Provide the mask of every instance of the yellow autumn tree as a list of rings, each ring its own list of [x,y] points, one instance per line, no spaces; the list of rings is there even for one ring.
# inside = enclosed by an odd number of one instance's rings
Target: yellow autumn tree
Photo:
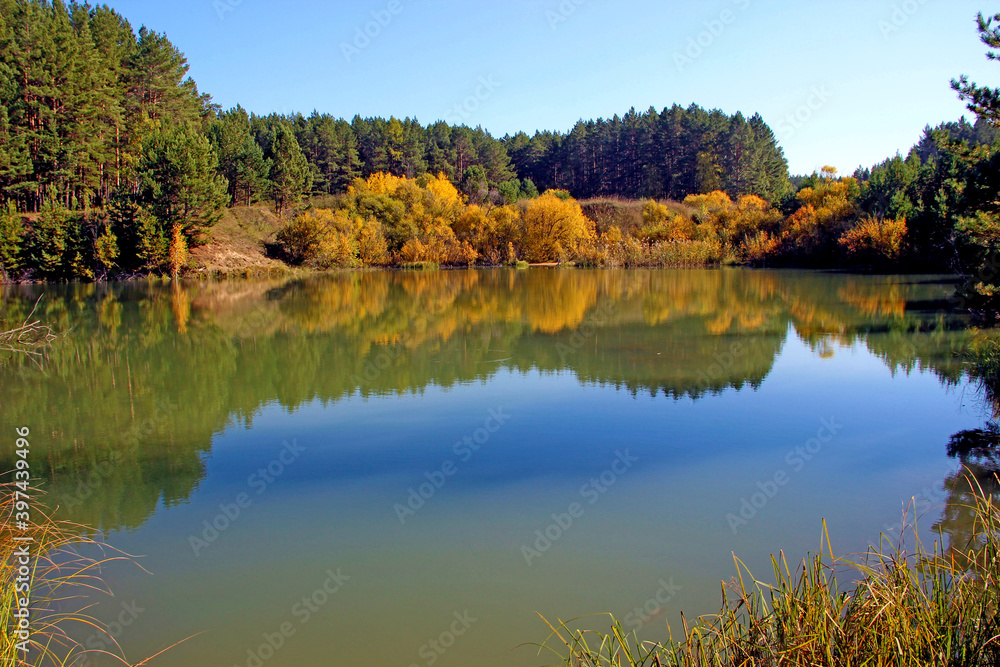
[[[172,229],[171,240],[168,252],[168,260],[172,278],[176,280],[187,261],[189,254],[187,240],[183,233],[183,227],[180,225],[174,225]]]
[[[564,199],[548,191],[542,196],[527,203],[524,208],[521,247],[523,258],[533,262],[545,262],[560,261],[569,256],[575,256],[580,249],[582,243],[594,239],[593,223],[583,213],[578,203],[572,199]]]
[[[356,234],[358,253],[358,259],[362,266],[379,266],[388,262],[389,257],[388,246],[381,223],[373,219],[369,219],[361,224]]]
[[[405,177],[398,177],[388,173],[379,172],[369,176],[366,182],[367,189],[371,194],[378,195],[394,195],[402,184],[407,180]]]

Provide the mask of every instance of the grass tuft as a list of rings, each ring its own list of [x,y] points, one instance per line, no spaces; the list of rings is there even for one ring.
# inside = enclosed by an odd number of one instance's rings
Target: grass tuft
[[[86,613],[93,603],[87,601],[93,593],[111,595],[100,576],[101,569],[113,561],[135,562],[132,558],[85,536],[91,532],[83,526],[54,519],[50,512],[35,504],[40,491],[32,490],[31,522],[27,530],[15,529],[17,508],[15,492],[19,489],[12,483],[0,483],[0,600],[0,665],[62,667],[86,663],[89,651],[74,638],[80,629],[101,633],[117,648],[116,644],[104,625]],[[30,634],[27,654],[18,647],[24,640],[17,632],[18,597],[30,600]],[[30,588],[26,592],[18,588],[20,557],[15,553],[26,543],[15,538],[30,537],[32,541],[27,543],[30,554]],[[123,665],[129,665],[120,650],[116,653],[99,651]],[[81,548],[101,554],[100,559],[82,555]]]
[[[548,623],[551,633],[538,649],[558,656],[558,665],[600,667],[843,666],[905,666],[975,667],[1000,664],[1000,509],[970,474],[973,501],[969,508],[975,518],[975,539],[965,545],[951,544],[946,551],[937,541],[929,551],[916,537],[912,552],[883,536],[882,543],[857,559],[835,557],[824,522],[824,549],[790,568],[783,553],[772,557],[773,585],[759,581],[735,555],[736,577],[722,586],[722,609],[718,614],[702,617],[690,625],[683,617],[684,639],[676,642],[668,628],[668,640],[659,643],[641,642],[635,633],[627,634],[613,617],[610,631],[574,630],[579,621]],[[851,582],[846,590],[839,581]]]

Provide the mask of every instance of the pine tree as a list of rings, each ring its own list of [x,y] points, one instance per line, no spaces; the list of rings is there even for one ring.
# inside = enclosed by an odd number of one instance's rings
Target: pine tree
[[[241,203],[249,205],[266,193],[269,166],[260,147],[252,136],[250,117],[242,107],[237,107],[222,114],[209,124],[208,136],[219,159],[219,171],[228,180],[228,192],[233,203]]]
[[[143,27],[139,31],[134,51],[125,62],[126,71],[125,76],[128,83],[126,110],[131,121],[135,122],[143,116],[155,121],[166,117],[176,123],[194,122],[201,118],[201,98],[193,79],[186,77],[189,67],[183,54],[173,46],[166,36]]]
[[[963,75],[951,82],[952,88],[959,93],[959,97],[968,103],[968,108],[978,116],[995,124],[1000,123],[1000,88],[995,88],[980,86],[969,81],[967,76]],[[992,49],[1000,49],[1000,13],[989,17],[980,12],[977,17],[977,29],[982,43]],[[986,56],[989,60],[1000,61],[1000,51],[989,51]]]
[[[187,238],[197,241],[200,234],[212,226],[221,217],[223,209],[229,202],[226,179],[217,174],[218,160],[209,140],[191,125],[179,125],[156,131],[144,143],[140,169],[141,187],[141,200],[148,205],[166,234],[171,235],[178,227]]]
[[[273,128],[267,142],[268,146],[265,156],[270,161],[270,187],[271,197],[275,204],[278,215],[287,207],[296,205],[304,194],[310,191],[312,180],[312,174],[307,161],[291,129],[282,123],[278,123]]]
[[[0,210],[0,279],[20,269],[21,242],[24,230],[21,216],[18,212],[13,201],[8,201],[5,207]]]

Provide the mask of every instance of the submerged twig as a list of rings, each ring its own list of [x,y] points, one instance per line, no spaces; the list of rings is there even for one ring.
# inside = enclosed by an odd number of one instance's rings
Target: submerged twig
[[[40,350],[59,338],[58,334],[49,326],[33,318],[44,293],[36,301],[31,311],[18,327],[0,332],[0,351],[19,353],[25,354],[36,359],[42,356]]]

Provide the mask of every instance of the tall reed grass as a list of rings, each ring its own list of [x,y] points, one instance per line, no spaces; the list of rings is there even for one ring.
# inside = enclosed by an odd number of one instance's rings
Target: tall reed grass
[[[964,545],[951,544],[946,551],[938,541],[928,550],[913,530],[912,553],[901,541],[895,544],[883,536],[881,545],[856,558],[836,557],[824,524],[825,548],[791,569],[783,553],[772,557],[772,583],[761,582],[735,555],[736,577],[722,586],[722,609],[718,614],[702,617],[690,624],[682,617],[684,638],[675,640],[668,626],[666,640],[656,643],[640,641],[635,633],[625,633],[619,621],[612,619],[610,631],[579,630],[578,621],[549,623],[552,633],[539,649],[558,655],[558,664],[570,667],[820,666],[917,666],[963,667],[1000,665],[1000,508],[970,474],[975,539]]]
[[[121,653],[89,651],[74,637],[83,631],[107,637],[107,644],[117,645],[104,626],[86,613],[92,606],[93,594],[111,594],[101,577],[101,570],[113,561],[135,562],[130,557],[114,551],[86,536],[91,533],[85,527],[55,519],[49,511],[32,500],[31,521],[27,530],[21,530],[15,521],[15,485],[0,482],[0,616],[0,665],[14,667],[61,667],[91,663],[86,659],[100,652],[114,664],[129,665]],[[27,653],[21,650],[22,637],[18,635],[18,597],[30,600],[30,636],[27,640]],[[20,559],[16,552],[26,544],[30,553],[30,589],[26,594],[16,589]],[[100,558],[83,555],[82,550],[99,554]]]

